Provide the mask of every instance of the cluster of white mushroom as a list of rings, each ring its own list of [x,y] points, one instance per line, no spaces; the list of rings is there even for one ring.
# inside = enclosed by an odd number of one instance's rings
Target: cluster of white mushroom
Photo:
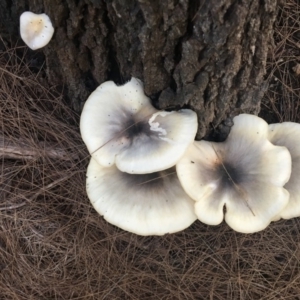
[[[202,141],[194,141],[197,129],[197,117],[193,111],[185,109],[178,112],[157,111],[144,94],[142,83],[133,77],[130,82],[118,87],[112,82],[103,83],[91,94],[83,109],[80,126],[83,139],[92,157],[87,172],[87,193],[94,207],[109,222],[126,230],[142,235],[159,235],[176,232],[185,229],[197,219],[207,224],[214,225],[220,224],[224,219],[234,230],[246,233],[256,232],[265,228],[273,221],[283,218],[287,219],[300,216],[300,145],[296,139],[300,134],[300,124],[290,122],[269,125],[263,120],[255,116],[244,114],[234,118],[234,125],[226,141],[222,143]],[[44,47],[52,38],[54,31],[51,21],[47,15],[24,12],[20,18],[20,34],[25,43],[34,50]]]
[[[175,165],[193,142],[197,131],[197,118],[195,112],[185,109],[178,112],[159,111],[152,106],[148,97],[144,96],[143,85],[139,80],[132,77],[131,81],[122,86],[117,86],[111,81],[103,83],[92,93],[86,102],[81,116],[80,125],[81,135],[92,157],[87,172],[87,193],[95,209],[109,222],[123,229],[142,235],[161,235],[182,230],[192,224],[197,218],[194,212],[194,201],[186,194],[181,186],[176,173]]]
[[[141,235],[160,235],[176,232],[185,229],[197,219],[209,225],[216,225],[225,220],[230,227],[239,232],[248,233],[262,230],[275,220],[300,216],[300,189],[298,172],[300,172],[300,147],[294,139],[300,132],[300,124],[286,123],[269,125],[259,117],[243,114],[234,118],[234,124],[226,141],[222,143],[202,141],[194,141],[197,129],[197,117],[193,111],[186,109],[175,112],[158,111],[151,104],[149,99],[144,95],[142,82],[132,77],[131,81],[122,86],[117,86],[111,81],[103,83],[91,95],[86,102],[81,116],[80,127],[82,137],[91,155],[91,159],[87,172],[87,194],[94,208],[109,222],[125,230]]]
[[[225,214],[225,220],[230,227],[239,232],[248,233],[256,232],[265,229],[271,222],[279,219],[293,217],[287,211],[291,212],[294,201],[293,192],[289,185],[296,174],[291,175],[292,155],[293,161],[293,168],[297,166],[297,162],[293,160],[295,156],[293,136],[286,130],[291,126],[296,125],[300,134],[300,125],[288,123],[269,125],[262,119],[253,115],[242,114],[233,119],[234,124],[228,137],[225,142],[221,143],[202,141],[195,141],[177,165],[178,176],[185,190],[195,201],[195,211],[199,220],[210,225],[216,225],[221,223]],[[300,197],[298,203],[298,212],[300,216]]]

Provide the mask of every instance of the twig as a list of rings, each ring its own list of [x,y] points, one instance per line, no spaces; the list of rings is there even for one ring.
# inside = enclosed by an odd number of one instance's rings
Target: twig
[[[75,160],[79,158],[78,155],[74,154],[67,153],[67,151],[61,148],[57,147],[52,144],[44,142],[40,142],[36,145],[31,145],[26,141],[21,139],[13,140],[4,137],[0,135],[0,159],[6,159],[29,160],[36,159],[40,157],[45,157],[67,161],[75,159]]]
[[[162,175],[153,179],[148,180],[138,184],[136,185],[142,185],[153,181],[158,180],[162,178],[166,177],[170,175],[176,174],[176,170],[175,172],[172,172],[165,175]]]

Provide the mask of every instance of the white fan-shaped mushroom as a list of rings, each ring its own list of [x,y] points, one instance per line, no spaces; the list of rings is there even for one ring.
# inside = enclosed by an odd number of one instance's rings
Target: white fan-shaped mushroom
[[[166,169],[175,165],[187,148],[193,142],[197,129],[197,117],[194,111],[186,109],[176,112],[157,111],[151,104],[149,98],[144,95],[142,83],[135,78],[133,78],[123,86],[117,86],[111,81],[101,84],[90,96],[85,104],[81,115],[80,126],[82,138],[93,158],[100,164],[107,167],[115,163],[120,170],[127,173],[142,174],[154,172]]]
[[[280,124],[273,124],[269,125],[269,139],[274,145],[281,146],[285,146],[289,151],[291,155],[292,161],[292,169],[291,176],[289,180],[284,187],[289,191],[290,197],[288,205],[282,210],[278,216],[280,218],[288,219],[300,216],[300,145],[299,141],[300,133],[300,124],[291,122],[285,122]]]
[[[202,141],[194,143],[177,165],[177,173],[184,189],[195,201],[195,210],[199,220],[207,224],[214,225],[221,223],[224,217],[223,209],[226,208],[225,220],[234,230],[245,233],[251,233],[264,229],[288,203],[289,194],[283,187],[289,179],[291,172],[291,157],[288,150],[284,147],[275,146],[268,141],[268,124],[262,119],[252,115],[244,114],[234,118],[234,124],[226,141],[222,143],[217,143]]]
[[[168,233],[172,233],[183,230],[193,223],[197,218],[194,212],[194,202],[183,190],[177,177],[175,168],[151,174],[146,174],[140,175],[124,173],[119,170],[114,166],[108,168],[100,165],[92,158],[88,167],[87,174],[87,193],[90,200],[97,212],[101,215],[109,222],[125,230],[141,235],[162,235]]]
[[[36,14],[28,11],[23,13],[20,17],[20,31],[21,37],[28,47],[34,50],[41,48],[47,45],[51,39],[53,35],[54,31],[50,18],[45,14]]]

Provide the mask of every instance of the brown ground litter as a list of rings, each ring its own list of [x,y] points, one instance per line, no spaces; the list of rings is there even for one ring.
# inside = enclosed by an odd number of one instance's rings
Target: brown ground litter
[[[276,222],[260,233],[248,235],[236,233],[224,224],[212,227],[197,222],[183,232],[162,237],[140,237],[123,231],[107,223],[93,210],[85,194],[85,173],[89,157],[78,131],[78,116],[64,105],[62,97],[54,88],[43,85],[16,54],[15,49],[8,49],[0,54],[0,147],[9,146],[20,151],[11,156],[0,151],[1,165],[0,186],[0,299],[134,299],[138,300],[159,299],[286,299],[300,299],[300,218]],[[300,8],[295,1],[289,1],[279,11],[275,35],[275,49],[270,52],[269,75],[272,85],[263,103],[262,115],[269,121],[286,120],[299,121],[299,75],[292,69],[299,61],[298,35]]]
[[[271,123],[289,121],[300,122],[300,58],[300,21],[299,17],[300,13],[300,6],[296,0],[283,1],[284,5],[280,6],[275,24],[274,39],[274,44],[269,51],[268,76],[270,83],[268,91],[262,104],[262,116]]]

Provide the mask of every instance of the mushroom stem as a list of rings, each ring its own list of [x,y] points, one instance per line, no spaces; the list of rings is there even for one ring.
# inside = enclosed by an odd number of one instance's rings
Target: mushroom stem
[[[0,159],[30,160],[45,156],[49,158],[62,160],[67,161],[75,159],[78,159],[78,155],[68,153],[67,151],[52,144],[44,142],[40,142],[37,146],[29,144],[27,141],[20,139],[14,140],[10,140],[5,137],[0,135]]]

